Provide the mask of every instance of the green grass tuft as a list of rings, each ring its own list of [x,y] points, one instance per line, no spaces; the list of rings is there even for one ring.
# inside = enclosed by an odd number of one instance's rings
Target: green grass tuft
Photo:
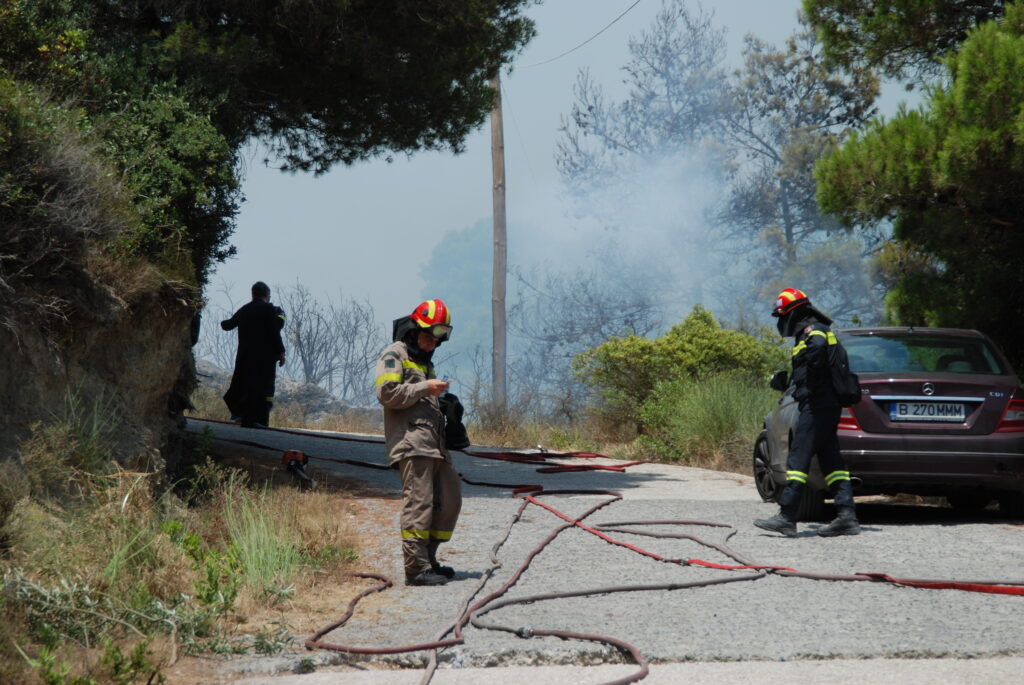
[[[778,400],[778,393],[769,389],[764,381],[745,374],[726,373],[711,376],[700,381],[687,379],[658,384],[640,412],[644,433],[640,439],[643,447],[650,450],[662,460],[700,466],[745,467],[749,451],[766,415]]]

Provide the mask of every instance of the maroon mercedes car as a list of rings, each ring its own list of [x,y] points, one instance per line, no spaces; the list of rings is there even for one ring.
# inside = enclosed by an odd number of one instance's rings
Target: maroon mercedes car
[[[932,328],[861,328],[835,331],[848,353],[851,367],[859,376],[863,393],[861,401],[842,413],[838,429],[841,451],[851,473],[856,495],[893,494],[942,495],[956,509],[979,512],[996,500],[1003,515],[1015,519],[1024,518],[1024,387],[1002,352],[986,335],[974,330]],[[790,384],[766,420],[754,446],[753,469],[758,492],[765,501],[777,501],[785,484],[786,459],[797,411]],[[799,515],[802,520],[822,519],[827,491],[816,459],[812,464]],[[784,387],[787,381],[776,379],[772,387]]]

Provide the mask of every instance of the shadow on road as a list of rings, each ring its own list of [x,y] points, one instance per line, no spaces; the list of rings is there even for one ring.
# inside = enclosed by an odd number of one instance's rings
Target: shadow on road
[[[907,525],[959,525],[981,523],[989,524],[1003,522],[1014,525],[1022,525],[1020,521],[1009,518],[994,507],[976,512],[966,512],[942,505],[899,502],[893,501],[864,502],[857,504],[857,515],[862,524]]]

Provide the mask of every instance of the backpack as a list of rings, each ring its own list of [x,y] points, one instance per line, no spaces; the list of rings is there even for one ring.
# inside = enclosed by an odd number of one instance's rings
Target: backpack
[[[835,346],[835,355],[831,365],[832,385],[841,407],[849,407],[855,405],[861,400],[862,394],[859,378],[850,368],[848,357],[844,347],[838,341]]]

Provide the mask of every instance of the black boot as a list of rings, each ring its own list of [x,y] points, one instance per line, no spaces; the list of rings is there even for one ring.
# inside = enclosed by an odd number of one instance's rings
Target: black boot
[[[773,517],[766,519],[757,519],[753,522],[755,526],[767,530],[780,533],[788,537],[795,537],[797,533],[795,518],[788,517],[785,512],[781,511]]]
[[[436,573],[432,570],[426,570],[415,574],[406,574],[405,584],[412,586],[428,586],[443,585],[448,582],[448,578],[442,575]]]
[[[452,567],[441,565],[436,558],[436,551],[434,547],[428,545],[428,555],[431,566],[431,571],[434,573],[449,579],[455,575],[455,571]]]
[[[845,535],[855,535],[860,534],[861,530],[853,508],[847,508],[845,507],[838,510],[838,515],[833,521],[817,530],[817,535],[827,537]]]

